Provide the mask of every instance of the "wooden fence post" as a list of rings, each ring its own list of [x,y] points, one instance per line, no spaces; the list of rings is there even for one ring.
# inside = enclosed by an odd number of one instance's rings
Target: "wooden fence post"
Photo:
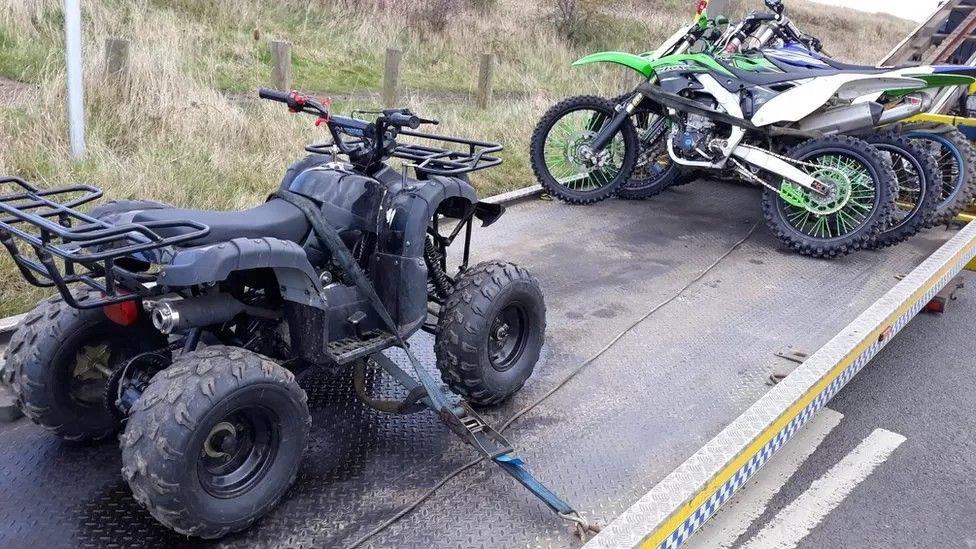
[[[398,92],[400,68],[403,52],[397,49],[389,48],[386,51],[383,87],[383,102],[385,107],[395,107],[398,100]]]
[[[292,71],[291,53],[292,43],[285,41],[271,41],[270,45],[272,69],[271,74],[272,85],[275,89],[287,91],[291,89]]]
[[[117,38],[107,38],[105,41],[105,74],[108,79],[123,80],[128,78],[129,56],[129,47],[130,43],[128,40]]]
[[[476,101],[477,107],[481,109],[487,109],[491,103],[492,97],[492,86],[494,67],[494,55],[490,53],[485,53],[480,55],[480,63]]]

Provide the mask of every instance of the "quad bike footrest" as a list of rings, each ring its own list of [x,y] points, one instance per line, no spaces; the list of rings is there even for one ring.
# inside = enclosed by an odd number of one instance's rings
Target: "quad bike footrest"
[[[387,332],[379,330],[372,330],[364,334],[362,338],[348,338],[335,341],[328,344],[327,351],[329,358],[338,364],[343,365],[379,352],[396,344],[398,338]]]

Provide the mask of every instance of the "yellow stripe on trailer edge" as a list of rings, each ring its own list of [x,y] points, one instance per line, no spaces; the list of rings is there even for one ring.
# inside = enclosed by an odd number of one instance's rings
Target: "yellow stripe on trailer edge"
[[[928,123],[947,124],[955,126],[976,126],[976,118],[971,118],[949,115],[929,113],[923,113],[904,120],[905,123],[920,123],[924,122]]]
[[[680,546],[696,531],[818,411],[824,407],[910,320],[968,264],[976,263],[976,223],[972,222],[843,330],[788,377],[635,503],[585,546],[589,549],[603,549],[638,546],[655,549],[668,549]]]

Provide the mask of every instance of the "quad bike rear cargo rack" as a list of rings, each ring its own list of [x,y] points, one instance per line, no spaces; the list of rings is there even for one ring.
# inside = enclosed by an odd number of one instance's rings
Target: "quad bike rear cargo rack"
[[[165,249],[203,237],[209,233],[209,226],[191,221],[165,221],[114,225],[87,215],[77,208],[102,197],[103,191],[90,185],[77,184],[51,189],[40,189],[17,177],[2,177],[0,184],[0,240],[11,256],[25,279],[32,285],[44,288],[54,287],[71,307],[89,309],[134,300],[154,293],[155,276],[149,272],[133,271],[126,267],[126,260],[146,266],[153,262],[148,259],[166,254]],[[76,301],[71,288],[79,285],[102,293],[102,298]],[[180,229],[175,236],[164,237],[159,234],[159,229]],[[25,255],[18,241],[32,249],[36,258]],[[10,194],[5,192],[7,185],[18,189]]]

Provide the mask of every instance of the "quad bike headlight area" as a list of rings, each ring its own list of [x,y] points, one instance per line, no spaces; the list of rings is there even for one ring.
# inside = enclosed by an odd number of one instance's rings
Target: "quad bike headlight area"
[[[513,400],[486,413],[496,426],[553,389],[589,358],[597,357],[547,399],[504,430],[530,464],[536,476],[605,530],[589,543],[596,546],[677,545],[723,500],[707,490],[726,488],[722,476],[739,461],[748,464],[768,432],[782,444],[790,437],[770,430],[785,420],[783,430],[818,409],[804,402],[824,404],[911,316],[976,254],[976,230],[929,230],[897,248],[853,255],[834,261],[815,260],[780,250],[777,239],[764,228],[755,187],[702,181],[642,202],[613,200],[587,208],[534,199],[511,205],[504,225],[475,233],[475,258],[505,257],[529,267],[542,283],[547,299],[547,342],[534,376]],[[358,401],[350,371],[315,373],[304,382],[313,418],[310,440],[296,483],[276,509],[249,529],[218,542],[230,546],[347,547],[387,523],[364,547],[581,546],[572,529],[490,464],[481,463],[444,482],[445,475],[470,462],[473,454],[432,414],[396,416],[375,412]],[[134,500],[120,472],[117,444],[78,445],[62,441],[23,419],[0,427],[0,547],[189,546],[198,543],[161,527]],[[252,459],[260,469],[260,447],[279,433],[261,409],[242,409],[231,419],[213,426],[205,446],[208,457],[199,474],[215,492],[235,490],[248,479],[220,476],[227,461]],[[515,306],[491,332],[500,370],[520,338],[521,311]],[[791,364],[775,355],[789,349],[834,353],[801,367],[777,387],[767,384],[771,374]],[[374,398],[403,398],[394,380],[372,373],[365,386]],[[751,416],[760,434],[728,438],[728,429],[757,408],[769,417]],[[421,333],[411,343],[424,364],[433,364],[431,337]],[[704,447],[714,459],[700,467],[688,469]],[[393,523],[387,522],[439,485],[433,494]],[[809,392],[824,382],[834,391]],[[887,308],[900,315],[888,326]]]

